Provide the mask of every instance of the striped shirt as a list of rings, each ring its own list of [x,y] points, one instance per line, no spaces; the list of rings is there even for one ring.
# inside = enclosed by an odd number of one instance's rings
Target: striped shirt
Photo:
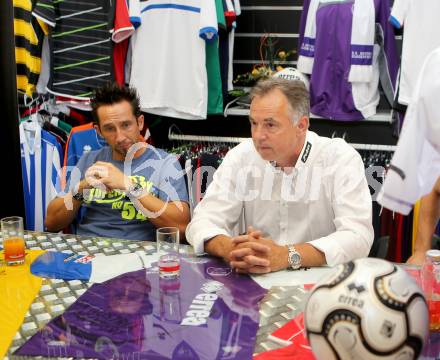
[[[94,89],[113,79],[111,30],[113,26],[114,8],[114,0],[89,0],[85,1],[63,0],[38,0],[33,11],[34,16],[51,26],[50,42],[51,52],[51,74],[47,90],[53,94],[65,96],[76,99],[89,99]]]
[[[62,173],[60,168],[61,160],[61,147],[58,143],[53,135],[46,131],[42,130],[40,126],[35,122],[30,123],[22,122],[19,128],[20,133],[21,159],[26,218],[26,226],[27,230],[44,231],[44,222],[47,206],[53,198],[55,198],[60,188],[60,182],[57,175]]]
[[[40,72],[41,64],[41,58],[42,46],[45,33],[47,34],[47,25],[32,16],[32,8],[33,4],[31,0],[13,0],[14,12],[14,24],[15,46],[15,55],[17,67],[17,87],[18,91],[31,96],[35,89]]]

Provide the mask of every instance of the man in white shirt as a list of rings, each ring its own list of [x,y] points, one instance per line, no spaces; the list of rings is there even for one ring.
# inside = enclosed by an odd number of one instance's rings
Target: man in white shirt
[[[193,218],[186,231],[187,238],[197,253],[207,253],[224,258],[240,273],[264,273],[284,269],[337,264],[368,255],[373,239],[372,216],[372,202],[364,172],[364,166],[358,153],[342,139],[332,139],[321,137],[309,130],[309,94],[301,82],[272,78],[258,83],[251,92],[250,120],[252,137],[228,152],[222,164],[216,172],[205,196],[195,210]],[[238,235],[236,229],[243,216],[247,234]]]

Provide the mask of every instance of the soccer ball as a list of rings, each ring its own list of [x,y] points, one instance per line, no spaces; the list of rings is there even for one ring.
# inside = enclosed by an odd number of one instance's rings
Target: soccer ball
[[[358,360],[387,359],[393,360],[416,359],[422,350],[428,335],[429,316],[426,302],[420,289],[412,278],[402,269],[387,261],[373,258],[364,258],[340,265],[326,278],[317,283],[312,290],[305,309],[305,326],[309,342],[317,359],[354,359]]]
[[[304,84],[307,90],[309,90],[309,81],[308,77],[295,68],[291,67],[287,67],[282,70],[279,71],[273,75],[276,78],[280,78],[288,80],[293,80],[302,81]]]

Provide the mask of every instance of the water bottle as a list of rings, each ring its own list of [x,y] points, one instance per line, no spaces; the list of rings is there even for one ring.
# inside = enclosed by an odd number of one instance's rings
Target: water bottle
[[[429,309],[430,321],[430,331],[440,331],[440,250],[427,250],[425,257],[425,261],[421,270],[422,286]]]

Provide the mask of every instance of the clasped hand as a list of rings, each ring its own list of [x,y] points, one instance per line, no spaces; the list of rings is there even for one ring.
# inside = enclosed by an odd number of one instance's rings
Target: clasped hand
[[[99,161],[88,168],[85,174],[85,180],[90,186],[104,191],[116,189],[123,190],[127,189],[130,183],[130,179],[121,172],[117,167],[110,163]]]
[[[284,268],[283,261],[284,255],[287,260],[287,248],[276,244],[273,240],[263,237],[261,231],[256,230],[249,226],[246,234],[235,237],[232,238],[233,247],[229,254],[228,259],[230,263],[230,266],[240,273],[247,273],[262,274],[280,270]]]

